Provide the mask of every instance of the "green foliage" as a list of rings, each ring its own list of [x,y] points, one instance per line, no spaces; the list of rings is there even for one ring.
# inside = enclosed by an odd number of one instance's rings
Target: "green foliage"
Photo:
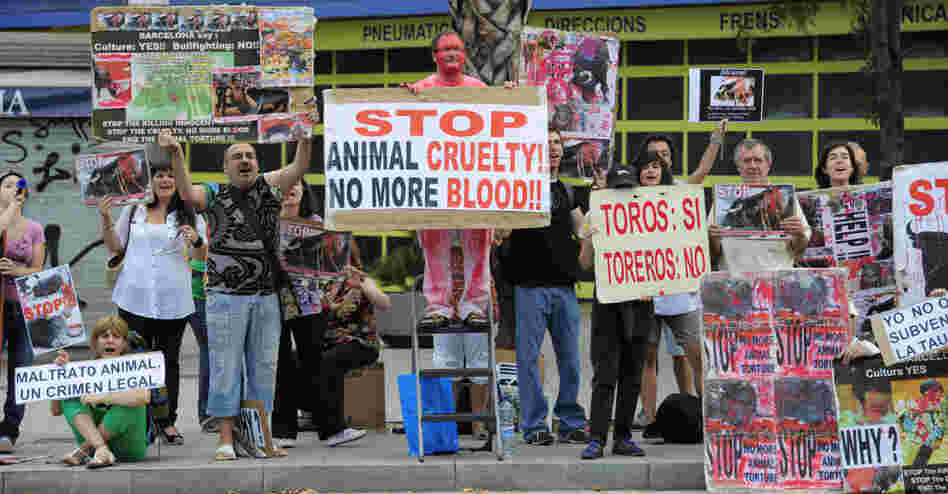
[[[416,276],[423,272],[424,266],[424,260],[420,249],[415,245],[399,247],[389,252],[387,256],[380,259],[370,267],[369,271],[376,280],[382,285],[404,285],[407,277]]]

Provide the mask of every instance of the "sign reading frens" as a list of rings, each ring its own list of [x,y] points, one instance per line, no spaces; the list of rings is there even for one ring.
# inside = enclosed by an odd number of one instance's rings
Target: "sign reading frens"
[[[550,197],[545,94],[533,87],[514,89],[486,88],[449,88],[425,90],[416,96],[403,89],[326,90],[325,164],[326,174],[327,227],[334,230],[351,230],[341,225],[366,226],[349,222],[357,217],[372,225],[482,228],[505,224],[491,219],[490,213],[533,213],[532,218],[521,216],[521,226],[543,226],[549,222]],[[378,215],[381,211],[394,213],[413,209],[426,215]]]
[[[165,372],[163,356],[161,352],[131,354],[116,358],[71,362],[62,366],[54,364],[16,368],[15,372],[16,394],[16,403],[21,404],[35,401],[68,399],[90,394],[98,394],[143,389],[161,388],[165,383]]]
[[[698,290],[700,277],[710,269],[710,257],[708,250],[707,224],[704,218],[704,194],[699,186],[681,185],[598,190],[590,198],[591,224],[598,232],[594,237],[597,296],[600,302],[609,303],[627,301],[638,297],[692,292]]]

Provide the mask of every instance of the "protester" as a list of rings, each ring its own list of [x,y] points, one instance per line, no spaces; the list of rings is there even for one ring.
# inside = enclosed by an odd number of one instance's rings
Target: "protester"
[[[858,169],[860,176],[863,177],[868,176],[869,172],[869,164],[867,154],[863,147],[858,143],[854,141],[849,141],[847,144],[855,153],[852,158]]]
[[[256,149],[250,144],[234,144],[227,148],[223,162],[223,170],[230,183],[194,185],[184,161],[184,150],[168,130],[163,130],[157,138],[161,147],[171,153],[176,183],[183,199],[201,212],[208,212],[210,240],[207,268],[207,319],[211,375],[209,386],[207,414],[217,420],[219,440],[215,455],[218,460],[236,460],[233,444],[233,417],[238,416],[241,397],[238,393],[242,378],[241,364],[246,363],[247,399],[264,401],[264,414],[272,412],[281,320],[279,301],[275,291],[275,249],[278,239],[278,224],[281,205],[271,189],[277,186],[284,194],[302,178],[311,160],[312,138],[299,133],[294,164],[260,175]],[[317,123],[319,115],[313,112],[309,119]],[[277,447],[276,455],[285,455],[285,450]]]
[[[300,313],[284,321],[280,339],[276,378],[274,408],[272,420],[272,429],[277,445],[282,448],[294,448],[298,433],[298,410],[303,407],[309,410],[318,409],[320,396],[319,388],[320,382],[323,336],[327,326],[326,313],[322,311],[323,295],[317,287],[307,283],[308,278],[289,274],[294,294],[299,303]],[[302,179],[291,187],[282,200],[281,220],[309,220],[322,223],[322,217],[317,214],[312,192],[306,181]],[[294,342],[297,354],[293,352]]]
[[[711,170],[720,150],[727,132],[728,119],[723,119],[712,131],[712,135],[695,172],[688,177],[687,184],[702,184]],[[651,134],[644,139],[639,150],[639,157],[647,152],[655,152],[661,157],[665,166],[670,169],[673,167],[675,158],[675,149],[673,141],[669,136],[660,134]]]
[[[520,404],[520,424],[526,443],[536,445],[549,445],[555,441],[545,422],[549,410],[538,375],[538,359],[547,328],[549,329],[557,359],[560,382],[554,413],[560,418],[559,441],[575,443],[587,443],[585,410],[577,402],[580,374],[579,351],[579,307],[574,288],[579,269],[578,262],[579,246],[573,237],[580,232],[583,222],[583,215],[570,187],[559,179],[558,171],[563,150],[560,132],[550,127],[548,141],[551,178],[551,224],[546,227],[497,232],[499,237],[510,244],[504,260],[504,271],[514,286],[516,319],[516,348]]]
[[[112,301],[117,305],[119,314],[133,330],[144,338],[150,347],[163,352],[167,376],[166,380],[169,397],[169,417],[159,421],[160,437],[169,445],[183,445],[183,437],[175,427],[180,391],[180,374],[179,357],[185,326],[195,307],[191,292],[191,271],[184,249],[191,248],[195,257],[203,257],[208,244],[200,233],[207,230],[203,217],[195,215],[193,209],[182,200],[175,185],[174,175],[169,168],[156,167],[152,169],[152,197],[144,207],[127,206],[123,208],[118,221],[112,222],[113,199],[108,196],[99,202],[105,244],[112,253],[125,252],[124,263],[113,291]]]
[[[348,428],[344,412],[344,376],[348,371],[370,365],[378,360],[379,354],[375,323],[374,309],[391,310],[391,300],[378,286],[376,282],[350,264],[345,270],[345,278],[330,286],[327,291],[325,307],[328,312],[328,328],[325,332],[320,381],[319,407],[314,414],[318,421],[319,437],[330,447],[357,440],[365,436],[366,431]]]
[[[828,144],[823,148],[818,165],[814,172],[814,176],[820,189],[826,188],[860,184],[862,175],[859,165],[854,166],[855,149],[847,143],[839,141]]]
[[[150,391],[145,388],[99,394],[90,394],[77,398],[51,401],[51,415],[56,416],[64,415],[78,444],[78,448],[63,458],[63,462],[71,466],[86,465],[91,469],[113,466],[118,458],[124,460],[141,460],[147,455],[147,405],[150,399]],[[106,316],[99,320],[91,331],[89,345],[97,360],[119,357],[129,351],[129,327],[124,319],[117,316]],[[60,350],[54,363],[62,367],[70,362],[70,355],[64,350]]]
[[[592,394],[590,406],[590,441],[581,455],[581,459],[595,459],[603,457],[615,398],[615,413],[613,439],[613,455],[644,456],[645,452],[631,439],[631,427],[642,383],[642,372],[649,335],[659,332],[651,298],[608,304],[600,303],[595,297],[592,312],[590,356],[593,367]],[[634,166],[617,166],[608,173],[605,186],[613,189],[673,183],[670,170],[662,165],[662,160],[655,151],[641,154]],[[593,267],[595,254],[591,237],[598,231],[590,229],[581,235],[583,239],[580,254],[580,264],[585,270]],[[593,186],[596,190],[601,187],[597,179]]]
[[[3,321],[3,336],[6,341],[8,358],[6,396],[4,404],[4,418],[0,425],[0,453],[11,453],[19,436],[19,430],[25,414],[25,405],[17,405],[15,401],[15,369],[33,364],[33,349],[30,335],[26,327],[14,279],[42,271],[46,252],[46,241],[42,225],[23,216],[22,211],[29,194],[29,185],[20,173],[9,171],[0,176],[0,229],[2,236],[3,256],[0,260],[0,273],[2,277],[4,294]]]
[[[709,244],[712,262],[717,261],[718,269],[722,271],[728,270],[728,258],[722,247],[722,242],[727,242],[734,252],[740,252],[748,258],[766,259],[767,263],[762,269],[792,268],[793,258],[801,253],[809,241],[811,231],[798,201],[794,196],[793,203],[793,215],[780,221],[779,228],[790,236],[785,242],[787,248],[779,252],[771,252],[767,247],[770,240],[763,240],[734,237],[722,239],[724,228],[715,223],[716,207],[712,207],[708,222]],[[773,161],[772,152],[766,144],[759,140],[749,138],[741,141],[736,147],[734,153],[734,160],[743,183],[747,185],[765,185],[769,183],[769,175]]]
[[[188,321],[199,347],[198,415],[200,425],[203,433],[216,433],[216,426],[208,417],[206,411],[209,377],[209,353],[207,336],[205,280],[207,248],[193,249],[189,251],[189,265],[191,269],[191,277],[192,297],[196,310],[188,317]],[[206,230],[202,232],[206,239],[207,233]]]
[[[455,230],[443,229],[424,229],[418,235],[425,261],[423,291],[428,303],[426,313],[419,323],[419,328],[435,330],[445,327],[454,319],[459,319],[471,328],[486,328],[489,323],[486,317],[490,283],[489,254],[491,243],[491,229],[469,229],[459,230],[464,258],[464,289],[456,312],[451,303],[452,279],[450,268],[450,254]],[[482,81],[463,74],[466,56],[464,43],[458,34],[452,31],[446,31],[436,35],[431,44],[433,58],[437,67],[437,72],[412,84],[402,84],[415,95],[422,89],[438,87],[486,87]],[[442,351],[461,348],[465,353],[451,356],[448,360],[463,361],[466,352],[464,340],[450,345],[442,344]],[[445,339],[456,340],[465,338],[455,335],[445,335]],[[468,342],[486,338],[486,335],[474,335],[478,338],[467,338]],[[480,341],[474,346],[482,346]]]

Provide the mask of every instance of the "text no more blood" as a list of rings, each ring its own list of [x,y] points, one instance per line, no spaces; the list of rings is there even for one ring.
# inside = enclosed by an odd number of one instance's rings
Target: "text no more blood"
[[[619,250],[610,250],[598,253],[605,263],[609,284],[619,285],[661,281],[685,278],[699,279],[708,270],[708,257],[702,246],[682,246],[680,256],[672,247],[662,247],[651,249],[637,249],[633,247]],[[702,224],[701,198],[684,196],[677,208],[666,200],[634,200],[622,202],[609,202],[599,205],[605,220],[605,229],[603,233],[606,237],[625,236],[632,240],[637,236],[678,231],[679,227],[687,231],[701,230]],[[681,211],[684,216],[677,224],[675,210]]]
[[[515,111],[490,111],[487,120],[479,113],[468,110],[451,110],[439,115],[439,110],[403,109],[392,113],[385,110],[363,110],[355,114],[355,121],[369,127],[354,127],[355,132],[364,137],[384,137],[393,133],[393,121],[404,123],[399,117],[406,119],[409,125],[409,137],[423,137],[425,118],[435,118],[442,132],[459,140],[430,140],[420,157],[411,140],[358,140],[329,143],[325,170],[340,172],[391,171],[391,176],[365,178],[355,177],[327,179],[330,208],[369,209],[404,208],[541,211],[543,202],[543,182],[538,179],[476,177],[477,173],[494,173],[543,172],[545,151],[543,143],[497,142],[492,140],[507,138],[507,131],[527,126],[527,114]],[[463,172],[471,172],[472,176],[460,178],[422,175],[431,172]],[[445,197],[439,197],[440,180],[445,180]],[[467,128],[458,123],[466,119]],[[423,171],[418,159],[425,163]],[[489,135],[482,134],[489,127]],[[416,172],[407,174],[396,171]]]

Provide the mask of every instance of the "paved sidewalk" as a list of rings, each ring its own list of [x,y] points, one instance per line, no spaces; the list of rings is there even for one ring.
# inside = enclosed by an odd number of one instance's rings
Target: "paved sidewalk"
[[[223,493],[230,489],[253,494],[294,487],[306,487],[321,492],[455,491],[466,488],[500,490],[614,490],[631,489],[694,490],[705,489],[700,445],[643,445],[649,455],[645,458],[609,457],[594,461],[579,460],[583,445],[561,445],[553,447],[535,447],[520,445],[513,461],[498,462],[492,453],[464,453],[446,456],[428,456],[423,464],[409,456],[405,435],[376,432],[359,441],[329,449],[311,432],[303,433],[288,458],[259,460],[245,459],[229,462],[214,462],[216,435],[201,434],[197,420],[197,347],[188,330],[182,351],[182,385],[178,427],[185,437],[184,446],[161,446],[151,445],[147,460],[96,471],[50,464],[43,461],[0,467],[0,493],[37,492],[168,494],[178,492],[190,494]],[[29,404],[15,456],[51,455],[53,463],[76,447],[63,417],[50,417],[48,402]],[[475,446],[481,443],[462,441],[462,446]],[[36,361],[43,364],[49,357]]]

